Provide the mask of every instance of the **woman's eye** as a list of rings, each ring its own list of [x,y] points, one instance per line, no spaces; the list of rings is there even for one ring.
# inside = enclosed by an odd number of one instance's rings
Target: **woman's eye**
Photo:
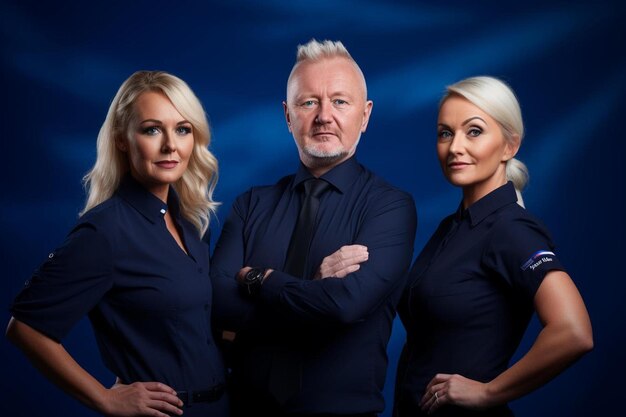
[[[186,135],[192,133],[192,128],[188,126],[180,126],[176,128],[176,133],[180,135]]]
[[[481,130],[476,128],[473,128],[468,131],[468,135],[472,137],[476,137],[480,135],[482,132]]]
[[[150,126],[142,129],[142,133],[146,135],[152,136],[156,135],[160,133],[160,128],[157,126]]]
[[[452,134],[449,130],[442,130],[438,132],[438,136],[439,138],[444,140],[452,138],[453,135]]]

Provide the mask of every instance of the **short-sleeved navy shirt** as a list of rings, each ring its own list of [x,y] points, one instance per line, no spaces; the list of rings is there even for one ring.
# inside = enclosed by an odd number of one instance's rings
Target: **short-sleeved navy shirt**
[[[461,206],[456,213],[444,219],[414,263],[404,295],[399,307],[399,313],[407,332],[407,341],[398,365],[395,409],[398,416],[412,416],[423,415],[418,405],[430,380],[438,373],[459,374],[472,379],[484,382],[490,381],[505,370],[520,341],[534,311],[533,298],[547,271],[564,269],[556,256],[550,235],[543,225],[518,204],[514,185],[509,182],[478,201],[465,210]],[[462,410],[442,407],[437,415],[465,415]],[[509,415],[510,411],[506,406],[498,410],[491,410],[489,415]]]
[[[179,391],[206,390],[224,382],[225,374],[222,359],[213,339],[210,322],[211,318],[212,287],[209,276],[209,246],[199,239],[197,230],[180,215],[178,197],[171,187],[167,205],[127,175],[114,195],[82,216],[63,244],[49,255],[16,298],[11,308],[12,316],[59,342],[85,314],[89,315],[103,360],[108,369],[127,383],[139,381],[160,381]],[[166,228],[164,215],[168,209],[177,223],[188,254],[183,251]],[[211,415],[224,415],[216,408]]]

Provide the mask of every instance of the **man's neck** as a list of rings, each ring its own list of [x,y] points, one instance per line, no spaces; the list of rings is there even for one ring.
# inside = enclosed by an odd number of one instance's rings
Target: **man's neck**
[[[353,157],[354,154],[350,154],[339,160],[335,161],[331,163],[324,163],[323,159],[310,160],[306,161],[301,158],[301,161],[307,169],[314,177],[318,178],[320,177],[344,162]]]

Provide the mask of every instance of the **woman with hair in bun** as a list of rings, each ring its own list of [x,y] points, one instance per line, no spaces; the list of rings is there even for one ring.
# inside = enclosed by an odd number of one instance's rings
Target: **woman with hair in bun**
[[[229,401],[224,393],[225,369],[211,331],[212,288],[209,275],[209,247],[200,239],[208,229],[210,216],[218,206],[212,197],[217,177],[217,161],[209,150],[210,132],[207,118],[199,100],[183,80],[162,71],[139,71],[130,76],[121,86],[113,100],[97,140],[97,160],[85,179],[88,191],[87,202],[75,226],[62,245],[53,251],[33,275],[12,305],[7,337],[21,349],[35,366],[54,383],[87,406],[107,416],[143,416],[166,417],[175,415],[225,417],[229,415]],[[104,363],[119,379],[111,389],[104,386],[76,362],[60,342],[84,315],[89,316]]]
[[[524,134],[520,108],[513,91],[503,82],[492,77],[473,77],[448,86],[439,107],[437,152],[444,176],[453,185],[462,188],[462,201],[457,211],[443,220],[414,263],[399,308],[399,314],[408,335],[398,366],[394,410],[395,417],[426,415],[447,416],[512,416],[507,403],[528,393],[549,381],[593,347],[592,329],[585,305],[576,287],[558,258],[554,245],[547,229],[523,207],[521,192],[528,180],[527,168],[515,158]],[[515,364],[508,364],[519,345],[534,311],[543,327],[530,349]]]

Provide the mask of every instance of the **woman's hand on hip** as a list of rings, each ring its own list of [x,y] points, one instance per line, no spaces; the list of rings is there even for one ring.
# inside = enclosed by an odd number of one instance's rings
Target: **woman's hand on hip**
[[[434,412],[439,408],[448,404],[471,409],[480,409],[489,407],[496,404],[489,404],[489,398],[487,389],[488,384],[469,379],[457,374],[436,374],[428,385],[420,403],[422,410],[430,414]]]
[[[171,415],[183,415],[182,408],[183,402],[178,398],[175,390],[165,384],[157,382],[136,382],[128,385],[120,383],[118,379],[113,387],[107,390],[106,398],[103,402],[104,414],[108,416],[141,416],[168,417]]]

